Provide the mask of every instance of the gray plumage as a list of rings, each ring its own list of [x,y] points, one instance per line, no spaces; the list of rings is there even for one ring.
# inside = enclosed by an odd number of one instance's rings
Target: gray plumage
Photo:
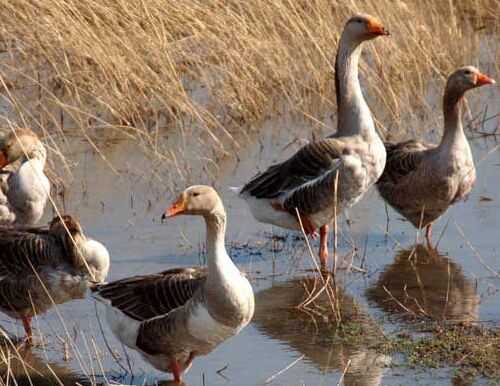
[[[144,358],[159,370],[173,373],[175,380],[180,381],[181,375],[190,365],[196,356],[207,354],[224,341],[237,333],[250,322],[254,311],[254,301],[252,289],[248,281],[241,273],[228,256],[224,246],[224,240],[226,217],[222,201],[213,188],[206,186],[192,186],[184,191],[177,200],[165,213],[165,217],[172,217],[179,214],[192,214],[204,216],[207,227],[207,268],[196,267],[172,269],[155,274],[138,276],[96,286],[94,290],[96,298],[106,304],[106,316],[111,329],[120,341],[131,348],[139,351]]]
[[[283,207],[295,216],[295,208],[298,208],[301,213],[309,215],[319,212],[331,200],[337,171],[342,171],[342,161],[340,157],[342,153],[342,144],[333,139],[326,139],[305,145],[297,153],[287,160],[281,163],[273,165],[264,172],[256,176],[241,189],[241,195],[249,194],[260,199],[264,198],[273,199],[284,195]]]
[[[328,226],[336,215],[356,203],[381,175],[385,162],[385,150],[382,142],[376,131],[371,113],[362,93],[358,75],[358,66],[362,48],[362,43],[388,33],[377,19],[369,15],[360,14],[352,17],[346,24],[340,39],[335,66],[336,70],[335,79],[338,109],[337,122],[337,132],[334,136],[307,144],[286,161],[270,166],[267,170],[251,179],[239,192],[240,197],[246,201],[252,214],[258,221],[296,230],[304,229],[305,233],[314,235],[317,228],[320,228],[320,245],[319,254],[321,265],[325,267],[328,257],[327,238]]]
[[[50,183],[44,172],[47,154],[44,146],[37,136],[32,130],[25,128],[20,128],[10,132],[4,136],[0,137],[0,225],[34,225],[39,221],[43,214],[50,192]]]
[[[193,267],[191,268],[179,268],[167,270],[156,274],[144,275],[127,278],[106,284],[98,285],[92,289],[97,295],[110,301],[112,306],[119,309],[130,317],[138,321],[144,321],[155,317],[159,315],[164,315],[177,308],[185,304],[194,294],[206,280],[207,268]]]
[[[400,143],[386,143],[387,161],[383,174],[377,183],[377,189],[385,201],[412,223],[416,227],[424,227],[429,226],[443,214],[451,205],[466,198],[472,189],[476,178],[476,173],[471,151],[461,123],[461,108],[463,95],[467,90],[494,82],[482,74],[475,67],[467,66],[457,70],[449,76],[443,99],[443,109],[445,121],[445,129],[441,142],[437,145],[423,143],[413,140]],[[430,245],[430,227],[427,236]]]
[[[95,241],[86,238],[82,232],[80,225],[70,216],[65,215],[61,220],[57,217],[50,223],[49,227],[0,227],[0,310],[9,315],[16,318],[29,318],[34,315],[45,312],[55,304],[60,304],[72,299],[84,297],[89,281],[102,281],[106,275],[109,267],[109,257],[104,247]]]

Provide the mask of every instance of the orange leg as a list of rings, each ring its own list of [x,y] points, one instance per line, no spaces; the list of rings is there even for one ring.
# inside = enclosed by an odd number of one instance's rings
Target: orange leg
[[[319,256],[322,270],[327,268],[328,258],[328,232],[329,226],[330,225],[326,224],[320,227],[320,239]]]
[[[428,248],[431,249],[433,248],[432,243],[432,223],[429,223],[426,228],[426,233],[425,235],[426,239]]]
[[[32,338],[31,319],[33,319],[29,316],[23,316],[22,318],[23,326],[25,330],[26,335],[25,340],[25,342],[27,345],[31,345],[33,341]]]
[[[181,371],[179,363],[174,359],[171,359],[169,366],[171,372],[173,373],[174,377],[174,382],[177,383],[181,383]]]

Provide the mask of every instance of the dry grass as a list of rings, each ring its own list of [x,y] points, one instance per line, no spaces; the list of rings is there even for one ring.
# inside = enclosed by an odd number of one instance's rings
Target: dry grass
[[[29,126],[38,131],[66,134],[77,131],[89,140],[107,138],[125,134],[139,137],[156,147],[158,136],[168,130],[177,130],[188,135],[193,128],[204,130],[211,145],[217,147],[238,146],[239,137],[260,126],[263,121],[286,114],[321,127],[335,112],[333,64],[339,34],[345,22],[354,12],[363,11],[379,16],[392,33],[392,39],[379,39],[367,45],[367,54],[362,64],[363,85],[371,106],[377,105],[376,117],[382,132],[397,126],[396,135],[412,130],[412,124],[427,116],[439,127],[440,115],[436,114],[435,104],[447,73],[462,64],[475,64],[496,77],[500,64],[500,52],[497,48],[500,0],[422,1],[365,0],[338,4],[331,0],[260,0],[242,1],[150,0],[142,2],[119,0],[12,0],[0,6],[0,125]],[[86,343],[88,356],[99,358],[99,351],[91,341]],[[81,369],[89,378],[103,366],[88,359],[97,369]],[[0,362],[10,370],[15,367],[10,356],[0,358]],[[70,344],[70,353],[83,362],[82,355]],[[437,84],[438,95],[429,95],[429,84]]]
[[[497,34],[499,0],[468,0],[460,2],[369,0],[339,4],[330,0],[255,0],[247,2],[233,0],[201,2],[196,0],[131,2],[114,0],[103,3],[96,0],[46,0],[42,1],[14,0],[0,7],[0,35],[3,41],[3,58],[0,62],[5,101],[10,107],[4,118],[16,125],[27,125],[45,130],[80,129],[90,136],[112,135],[114,128],[126,133],[144,135],[152,144],[163,129],[189,130],[195,126],[207,131],[213,145],[234,144],[235,133],[248,130],[267,118],[286,113],[318,123],[325,122],[335,109],[332,64],[340,31],[347,18],[356,11],[364,11],[379,16],[394,35],[391,39],[380,39],[367,45],[368,60],[363,62],[362,71],[366,93],[372,102],[378,101],[377,118],[382,127],[399,127],[409,131],[408,122],[416,122],[424,116],[435,115],[434,98],[429,98],[428,86],[434,78],[441,88],[446,73],[465,63],[477,64],[494,75],[498,70],[497,38],[488,39],[484,36]]]

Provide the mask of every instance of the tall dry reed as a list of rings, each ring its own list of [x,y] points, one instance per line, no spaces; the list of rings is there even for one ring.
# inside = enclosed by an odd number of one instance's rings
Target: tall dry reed
[[[435,83],[440,91],[446,74],[458,66],[467,63],[477,64],[496,75],[499,64],[497,46],[500,0],[435,1],[431,0],[370,0],[338,2],[330,0],[215,0],[209,1],[187,0],[178,1],[150,0],[141,2],[84,0],[12,0],[0,6],[0,34],[3,44],[0,62],[5,110],[4,119],[16,124],[60,130],[71,128],[90,130],[95,136],[114,129],[127,133],[150,136],[164,129],[185,129],[195,125],[207,131],[212,144],[231,142],[238,131],[256,127],[261,120],[287,113],[314,122],[322,122],[335,111],[333,64],[339,34],[346,20],[355,12],[362,11],[377,15],[393,34],[392,39],[380,39],[368,45],[362,67],[363,84],[368,98],[378,104],[376,117],[383,133],[388,127],[411,131],[406,122],[436,113],[436,98],[428,97],[429,83]]]

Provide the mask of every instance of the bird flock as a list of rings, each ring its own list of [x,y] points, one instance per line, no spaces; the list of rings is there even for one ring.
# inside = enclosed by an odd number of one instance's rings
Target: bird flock
[[[54,305],[85,297],[90,292],[106,309],[106,318],[113,333],[124,345],[137,351],[155,368],[172,374],[177,383],[198,355],[206,355],[225,340],[235,335],[251,321],[254,311],[254,297],[251,285],[230,258],[225,247],[226,214],[221,198],[211,186],[197,185],[189,187],[165,210],[161,220],[181,215],[203,216],[206,226],[207,266],[171,269],[154,274],[130,277],[109,283],[105,282],[110,266],[109,252],[101,243],[86,236],[77,220],[69,215],[58,215],[46,226],[35,226],[42,216],[50,195],[50,183],[44,172],[47,153],[42,143],[32,129],[14,129],[0,140],[0,310],[11,317],[22,320],[26,336],[18,344],[33,345],[31,320],[34,315],[44,313]],[[335,66],[335,79],[337,107],[337,130],[334,135],[308,143],[289,158],[268,168],[237,190],[239,197],[246,201],[250,211],[257,221],[303,232],[315,239],[319,231],[319,258],[322,270],[327,270],[329,253],[327,244],[329,227],[336,215],[357,203],[369,188],[375,185],[383,199],[417,228],[425,228],[428,247],[432,248],[432,224],[455,202],[465,199],[474,185],[476,174],[472,155],[461,121],[464,93],[469,90],[496,82],[473,66],[460,67],[448,77],[443,98],[444,134],[438,145],[413,140],[397,143],[384,142],[376,131],[371,111],[364,98],[358,76],[359,59],[365,42],[391,35],[376,17],[358,13],[347,21],[340,38]]]

